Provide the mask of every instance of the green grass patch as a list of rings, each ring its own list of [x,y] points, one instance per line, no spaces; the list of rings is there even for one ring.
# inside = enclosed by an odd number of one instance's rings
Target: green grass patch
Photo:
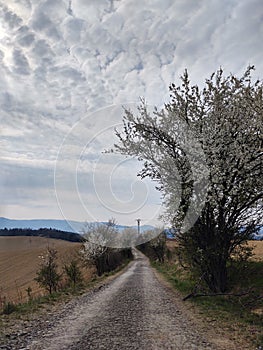
[[[263,318],[262,314],[263,310],[263,301],[262,297],[263,285],[263,262],[259,261],[250,261],[238,271],[236,267],[232,265],[232,271],[230,268],[230,288],[229,293],[239,294],[248,290],[249,294],[242,296],[209,296],[195,297],[187,300],[197,306],[199,310],[206,318],[215,320],[231,329],[233,324],[237,325],[242,331],[247,332],[248,339],[252,341],[256,346],[263,345]],[[182,299],[193,291],[196,282],[189,272],[183,269],[175,263],[167,262],[163,264],[152,262],[152,264],[171,284],[175,288],[182,294]],[[203,293],[208,292],[204,290]]]
[[[163,274],[170,283],[178,290],[183,294],[189,294],[193,287],[194,287],[195,283],[193,278],[191,278],[190,274],[187,274],[187,278],[183,277],[184,276],[184,272],[175,264],[166,263],[162,264],[158,262],[151,262],[152,266],[156,268],[159,272]]]

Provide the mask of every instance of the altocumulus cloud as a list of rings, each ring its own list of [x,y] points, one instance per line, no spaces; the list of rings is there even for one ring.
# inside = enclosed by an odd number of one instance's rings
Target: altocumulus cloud
[[[228,72],[241,74],[248,64],[256,64],[255,78],[262,76],[261,42],[263,35],[263,7],[260,0],[213,0],[209,1],[157,0],[142,0],[138,4],[131,0],[71,0],[10,0],[0,2],[0,76],[1,154],[2,161],[1,170],[2,202],[1,213],[11,217],[59,217],[59,209],[55,210],[56,202],[52,178],[58,150],[64,138],[78,121],[81,126],[67,138],[68,146],[63,148],[63,158],[77,157],[82,160],[78,163],[79,185],[85,196],[84,204],[93,203],[95,218],[105,220],[111,213],[97,202],[93,179],[95,162],[100,159],[101,175],[107,168],[106,157],[99,158],[104,145],[103,137],[95,138],[83,152],[83,148],[95,134],[106,128],[119,123],[121,119],[120,109],[112,113],[108,111],[91,114],[110,105],[119,105],[131,102],[138,103],[139,96],[144,96],[150,105],[161,106],[168,98],[168,84],[176,81],[187,66],[194,83],[202,82],[206,76],[221,66]],[[118,186],[114,185],[118,197],[124,192],[123,206],[130,193],[130,186],[136,179],[135,173],[132,177],[130,167],[137,169],[137,165],[127,162],[115,173],[118,178]],[[70,219],[87,219],[74,211],[75,197],[71,195],[70,176],[64,176],[65,189],[63,199],[69,201],[67,215],[71,215]],[[147,217],[147,208],[151,210],[159,206],[159,195],[153,195],[151,184],[147,184],[151,193],[141,215]],[[69,167],[65,162],[65,174],[73,174],[75,170],[69,161]],[[107,133],[107,140],[114,142],[113,131],[111,127],[111,138]],[[118,219],[124,223],[130,220],[121,215]],[[97,182],[103,189],[103,178],[98,177]],[[114,198],[109,195],[107,209]],[[42,203],[40,211],[37,204]]]

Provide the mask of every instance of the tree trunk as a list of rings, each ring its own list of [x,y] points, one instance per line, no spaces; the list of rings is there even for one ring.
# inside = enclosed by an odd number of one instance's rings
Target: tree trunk
[[[223,293],[226,291],[227,287],[227,274],[226,261],[223,260],[210,265],[208,269],[206,269],[205,277],[204,278],[210,290],[215,293],[219,293],[219,292]]]

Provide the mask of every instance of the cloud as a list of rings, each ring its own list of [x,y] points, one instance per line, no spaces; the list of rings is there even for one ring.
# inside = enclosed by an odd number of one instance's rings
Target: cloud
[[[139,97],[144,96],[150,105],[160,106],[169,99],[168,85],[172,82],[177,82],[184,69],[188,67],[193,83],[200,83],[221,65],[227,72],[241,74],[248,64],[256,64],[256,77],[262,77],[263,67],[260,42],[263,35],[261,0],[221,1],[217,0],[205,1],[162,0],[141,1],[139,5],[132,0],[74,0],[70,1],[62,0],[10,0],[6,2],[0,0],[0,15],[2,19],[0,26],[0,108],[1,122],[4,132],[2,156],[10,165],[15,167],[24,163],[29,174],[33,162],[50,167],[54,165],[56,155],[63,140],[75,123],[87,117],[86,129],[80,130],[81,136],[75,136],[70,142],[71,147],[89,137],[108,125],[111,119],[116,123],[120,122],[122,116],[121,112],[113,118],[112,114],[97,119],[93,112],[113,104],[121,105],[130,102],[138,103]],[[100,144],[94,143],[91,158],[100,150]]]
[[[14,70],[16,73],[24,75],[29,75],[30,73],[30,67],[28,61],[26,57],[21,51],[16,49],[13,52]]]

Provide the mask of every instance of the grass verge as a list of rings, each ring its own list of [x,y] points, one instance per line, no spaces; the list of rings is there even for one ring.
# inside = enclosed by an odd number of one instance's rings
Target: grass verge
[[[13,313],[20,314],[24,314],[29,312],[31,313],[36,311],[41,308],[46,304],[53,304],[57,302],[66,301],[72,297],[80,295],[86,292],[90,289],[94,287],[98,284],[102,282],[107,278],[116,274],[124,269],[128,265],[131,260],[126,260],[125,262],[114,270],[110,272],[105,273],[101,276],[94,275],[94,277],[89,281],[76,286],[75,288],[71,287],[66,288],[57,292],[43,296],[36,297],[29,300],[27,302],[16,304],[9,302],[7,302],[2,311],[0,315],[9,315]]]
[[[230,332],[237,332],[254,346],[263,347],[263,302],[262,298],[263,284],[263,261],[251,261],[246,263],[242,270],[234,274],[231,278],[231,291],[236,294],[240,291],[249,290],[249,294],[244,295],[239,297],[235,296],[205,296],[188,299],[188,301],[197,307],[199,313],[209,322],[213,321],[218,327],[222,327]],[[192,276],[174,262],[169,262],[163,263],[152,262],[152,266],[160,272],[172,286],[182,294],[182,298],[191,293],[195,285],[195,282]]]
[[[74,288],[66,288],[58,292],[32,299],[27,302],[17,304],[9,303],[5,304],[6,312],[0,312],[0,343],[6,339],[6,335],[17,331],[20,323],[22,324],[21,329],[23,326],[24,321],[30,321],[35,319],[33,318],[41,318],[42,313],[44,315],[48,312],[54,313],[64,304],[70,301],[75,297],[83,294],[94,288],[100,287],[105,281],[112,277],[113,278],[120,273],[130,263],[131,259],[128,259],[113,271],[106,273],[101,276],[94,275],[94,277],[88,281]]]

